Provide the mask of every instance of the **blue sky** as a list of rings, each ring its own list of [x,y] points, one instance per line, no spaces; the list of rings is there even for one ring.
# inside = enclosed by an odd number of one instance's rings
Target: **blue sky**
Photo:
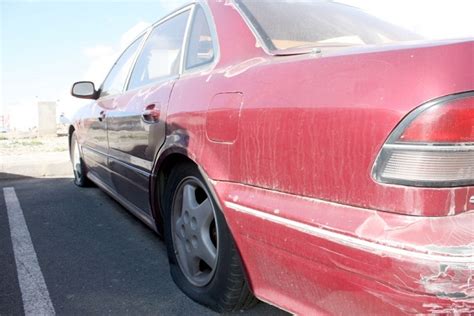
[[[1,103],[5,105],[20,106],[35,99],[61,99],[74,81],[84,78],[95,55],[120,49],[122,35],[135,27],[143,29],[147,24],[155,21],[179,4],[174,1],[137,1],[131,2],[103,1],[6,1],[0,0],[1,22],[1,37],[0,56],[2,95]]]
[[[22,1],[0,0],[0,28],[1,32],[0,45],[0,115],[4,112],[26,112],[27,107],[33,108],[37,101],[50,100],[60,100],[58,111],[71,115],[84,100],[75,99],[69,96],[69,91],[73,82],[80,80],[92,80],[99,85],[119,52],[145,27],[184,3],[187,0],[160,0],[116,1],[98,0],[94,1],[62,0],[52,1],[36,0]],[[381,17],[431,38],[474,37],[474,21],[471,16],[474,11],[474,0],[338,0],[364,9]]]

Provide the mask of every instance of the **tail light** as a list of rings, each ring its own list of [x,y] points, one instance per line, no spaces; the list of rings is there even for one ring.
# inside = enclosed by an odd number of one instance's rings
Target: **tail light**
[[[380,152],[373,169],[373,177],[379,182],[383,183],[425,187],[448,187],[470,185],[474,185],[474,91],[442,98],[431,102],[416,109],[407,116],[392,133]]]

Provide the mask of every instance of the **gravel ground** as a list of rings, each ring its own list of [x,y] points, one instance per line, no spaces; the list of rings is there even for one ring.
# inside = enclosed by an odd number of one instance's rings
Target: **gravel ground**
[[[28,137],[23,137],[20,135],[16,135],[0,134],[0,156],[18,156],[27,155],[40,152],[63,152],[68,150],[68,136],[52,137],[43,137],[41,138],[32,136]]]
[[[14,135],[4,134],[0,134],[0,179],[14,179],[25,176],[32,177],[52,177],[63,176],[68,177],[72,176],[72,168],[69,160],[68,145],[68,136],[54,137],[45,137],[41,138],[18,134]]]

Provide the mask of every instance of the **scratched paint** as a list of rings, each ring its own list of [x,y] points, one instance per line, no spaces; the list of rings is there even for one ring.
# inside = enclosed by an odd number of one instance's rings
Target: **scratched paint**
[[[140,104],[161,101],[163,122],[152,128],[137,121],[129,134],[117,124],[111,130],[109,141],[124,148],[114,148],[116,153],[140,153],[142,160],[128,158],[127,163],[147,165],[153,163],[153,175],[158,174],[161,162],[178,153],[195,162],[209,180],[231,230],[246,269],[253,292],[258,298],[298,314],[474,313],[473,288],[474,242],[474,187],[442,188],[419,188],[376,183],[371,172],[378,153],[391,132],[409,112],[428,101],[443,96],[474,90],[474,40],[354,48],[315,55],[287,56],[272,56],[265,53],[256,37],[230,1],[209,1],[217,33],[219,59],[205,70],[184,73],[176,80],[126,93],[117,98],[95,102],[80,112],[75,124],[80,142],[106,147],[107,135],[97,117],[103,109],[113,110],[118,118],[134,111],[139,118]],[[243,96],[238,114],[208,115],[213,97],[226,92],[237,92]],[[155,203],[156,184],[151,180],[149,189],[132,195],[140,203]],[[97,168],[97,161],[89,159],[90,167]],[[130,138],[135,135],[140,139],[138,144]],[[218,108],[226,111],[225,101]]]
[[[320,304],[321,294],[328,289],[340,293],[340,299],[352,301],[356,295],[358,302],[350,306],[352,313],[387,313],[393,307],[393,313],[444,313],[448,312],[465,313],[474,312],[474,229],[474,211],[449,217],[422,217],[406,216],[346,206],[315,199],[299,198],[268,190],[226,182],[218,182],[215,187],[219,195],[227,197],[221,201],[238,245],[243,249],[245,262],[257,293],[268,300],[277,297],[299,297],[301,301],[289,303],[285,299],[283,307],[292,311],[303,314],[313,312],[323,305],[326,310],[341,311],[340,301],[335,299],[332,305]],[[287,284],[306,275],[305,285],[297,290]],[[289,266],[302,274],[297,276],[289,272]],[[283,269],[285,273],[275,280],[274,275]],[[239,196],[238,202],[233,201],[234,196]]]

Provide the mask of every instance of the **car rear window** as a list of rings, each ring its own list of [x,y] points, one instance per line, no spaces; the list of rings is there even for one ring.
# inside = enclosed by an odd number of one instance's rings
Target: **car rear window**
[[[357,8],[344,4],[331,1],[258,0],[236,0],[237,5],[270,51],[281,51],[298,49],[310,51],[315,48],[340,48],[350,46],[371,45],[384,44],[405,41],[418,40],[422,37],[409,31],[379,19]]]

